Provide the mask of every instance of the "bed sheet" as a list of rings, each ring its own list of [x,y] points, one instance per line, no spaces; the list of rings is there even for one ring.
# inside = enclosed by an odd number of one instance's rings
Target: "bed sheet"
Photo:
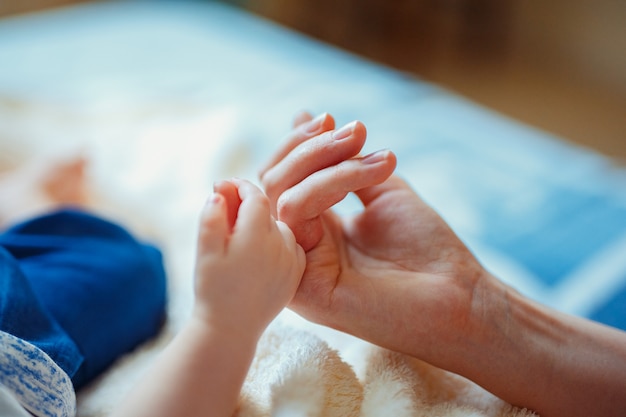
[[[496,114],[439,87],[318,42],[237,9],[213,2],[156,2],[122,1],[95,3],[0,20],[0,164],[10,164],[38,153],[84,151],[91,160],[91,178],[103,211],[158,241],[165,251],[173,294],[171,311],[172,333],[187,313],[196,215],[214,180],[235,175],[254,179],[256,170],[288,130],[293,114],[300,109],[331,112],[340,124],[358,118],[368,126],[368,150],[388,147],[398,155],[398,171],[452,226],[490,270],[526,294],[555,308],[626,329],[626,171],[608,158]],[[128,367],[109,378],[131,384]],[[338,208],[342,213],[358,209],[355,200],[347,199]],[[151,355],[139,353],[131,358],[135,362],[149,362]],[[102,393],[113,383],[97,386]]]

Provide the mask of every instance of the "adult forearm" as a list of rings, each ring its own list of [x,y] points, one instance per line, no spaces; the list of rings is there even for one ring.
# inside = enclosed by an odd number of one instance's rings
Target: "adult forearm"
[[[483,293],[482,307],[476,310],[467,337],[467,356],[453,364],[453,370],[471,379],[510,403],[535,410],[544,417],[565,416],[587,416],[592,415],[613,416],[622,415],[626,407],[626,400],[623,395],[626,390],[626,334],[590,321],[558,312],[530,300],[493,279],[487,283]]]

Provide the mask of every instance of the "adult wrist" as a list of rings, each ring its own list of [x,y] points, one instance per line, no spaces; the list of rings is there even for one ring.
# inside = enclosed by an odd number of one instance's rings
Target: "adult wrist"
[[[542,384],[547,384],[553,372],[551,360],[568,333],[563,321],[554,316],[553,311],[528,298],[491,275],[487,273],[477,289],[470,322],[467,327],[466,354],[456,361],[452,370],[472,380],[506,401],[515,405],[532,408],[538,395],[547,390],[548,386],[542,388]],[[528,380],[534,380],[533,384],[528,384]],[[534,378],[540,374],[542,378]]]
[[[470,378],[474,373],[481,373],[484,366],[489,366],[494,356],[494,346],[500,345],[507,339],[506,334],[510,319],[511,310],[518,301],[515,290],[500,281],[483,268],[472,281],[472,285],[458,285],[457,302],[461,307],[455,312],[456,316],[440,333],[441,346],[433,355],[432,364]]]

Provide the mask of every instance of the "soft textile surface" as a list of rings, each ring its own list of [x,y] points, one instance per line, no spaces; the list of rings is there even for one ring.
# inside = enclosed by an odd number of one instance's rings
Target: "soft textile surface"
[[[10,405],[9,397],[13,397],[26,409],[34,415],[44,415],[54,417],[72,417],[76,411],[76,402],[71,380],[63,370],[47,355],[37,347],[1,330],[0,332],[0,381],[0,391],[3,391],[3,401]]]
[[[0,385],[0,412],[2,416],[7,417],[31,417],[32,415],[23,408],[21,404],[17,400],[12,392],[2,385]]]
[[[526,294],[560,309],[626,328],[626,174],[605,158],[498,116],[443,90],[312,41],[241,12],[215,3],[118,2],[87,5],[0,21],[0,165],[11,165],[44,153],[83,152],[91,160],[90,181],[100,212],[157,241],[163,247],[170,279],[170,322],[160,337],[119,362],[108,374],[78,395],[79,416],[102,416],[128,389],[189,314],[196,218],[214,180],[235,175],[254,179],[257,168],[289,129],[292,114],[299,109],[331,112],[340,124],[359,118],[368,126],[369,137],[366,152],[388,146],[399,156],[398,170],[450,223],[488,268]],[[286,311],[264,337],[242,396],[242,415],[345,415],[474,415],[481,416],[524,415],[462,379],[413,360],[378,349],[347,336],[312,325]],[[347,212],[358,207],[350,198],[338,208]],[[332,395],[340,389],[347,395]]]
[[[167,284],[161,253],[153,247],[139,242],[123,228],[80,210],[63,209],[16,224],[0,233],[0,329],[28,342],[46,352],[70,378],[74,387],[82,388],[108,368],[118,357],[159,333],[166,311],[166,290]]]

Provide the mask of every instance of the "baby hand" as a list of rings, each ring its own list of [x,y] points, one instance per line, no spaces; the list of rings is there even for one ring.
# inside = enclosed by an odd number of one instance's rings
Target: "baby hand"
[[[296,243],[293,233],[285,224],[272,218],[268,198],[255,186],[248,181],[235,179],[216,184],[215,191],[202,210],[195,273],[195,296],[194,317],[201,319],[216,330],[242,333],[246,338],[259,336],[271,321],[292,299],[297,289],[305,267],[305,251]]]

